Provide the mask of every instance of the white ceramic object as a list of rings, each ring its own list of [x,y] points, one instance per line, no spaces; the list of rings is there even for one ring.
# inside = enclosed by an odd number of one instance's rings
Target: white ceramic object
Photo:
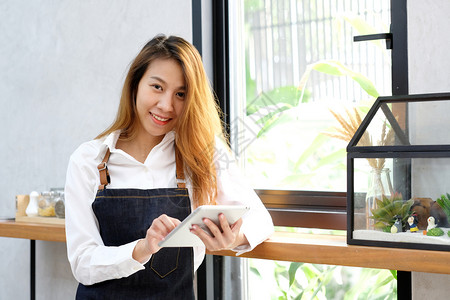
[[[28,205],[26,209],[26,212],[27,216],[31,217],[38,216],[38,205],[39,193],[35,191],[34,191],[30,193],[30,200]]]

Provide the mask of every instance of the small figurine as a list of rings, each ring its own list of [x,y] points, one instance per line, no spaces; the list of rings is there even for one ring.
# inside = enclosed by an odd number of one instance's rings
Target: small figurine
[[[408,222],[410,229],[408,230],[413,233],[418,231],[417,222],[418,224],[417,216],[415,213],[408,218]]]
[[[426,230],[428,231],[433,228],[435,228],[438,226],[435,223],[435,218],[431,216],[427,219],[428,225]]]
[[[430,209],[431,205],[434,201],[430,198],[419,198],[415,197],[417,198],[412,198],[414,201],[413,205],[411,206],[410,210],[413,211],[416,216],[417,220],[417,226],[419,230],[426,230],[427,224],[427,219],[430,215]]]
[[[402,232],[402,225],[401,216],[397,215],[395,217],[395,222],[392,226],[391,229],[391,233],[395,233]]]

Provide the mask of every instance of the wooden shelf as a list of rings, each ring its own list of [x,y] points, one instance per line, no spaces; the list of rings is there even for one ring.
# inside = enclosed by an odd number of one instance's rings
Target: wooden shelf
[[[271,238],[258,246],[251,252],[240,255],[243,257],[287,261],[359,267],[435,273],[450,274],[450,252],[440,251],[360,246],[346,245],[346,236],[337,236],[276,232]],[[0,221],[0,236],[5,237],[61,242],[65,242],[65,229],[64,225],[29,223],[17,223],[11,219],[6,221]],[[234,251],[219,251],[215,252],[207,252],[208,254],[228,256],[235,256]]]
[[[65,226],[62,224],[47,224],[43,223],[17,222],[13,220],[0,220],[0,236],[5,237],[18,238],[34,240],[52,241],[59,242],[65,242]]]
[[[244,257],[288,261],[322,264],[350,266],[356,267],[373,268],[407,271],[412,271],[432,273],[450,274],[450,252],[408,249],[376,247],[347,245],[345,236],[331,236],[280,232],[276,232],[270,239],[257,246],[252,252],[240,255]],[[208,254],[230,256],[235,256],[234,251],[220,251],[216,252],[208,252]]]

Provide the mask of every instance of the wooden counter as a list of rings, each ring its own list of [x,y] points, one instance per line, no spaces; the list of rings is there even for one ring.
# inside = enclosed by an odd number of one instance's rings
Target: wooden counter
[[[16,222],[13,220],[0,220],[0,236],[5,237],[18,238],[34,240],[52,241],[59,242],[65,242],[65,226],[63,225],[52,224],[34,223],[26,223]]]
[[[241,255],[243,257],[248,257],[275,260],[292,261],[309,263],[385,269],[405,271],[412,271],[434,273],[450,274],[450,252],[393,248],[361,246],[347,245],[345,236],[318,235],[280,232],[276,232],[273,237],[256,247],[252,252]],[[217,252],[210,252],[207,254],[235,256],[233,251],[219,251]]]
[[[247,257],[264,259],[323,264],[385,269],[434,273],[450,274],[450,252],[423,250],[390,248],[346,245],[346,236],[338,236],[303,234],[296,233],[276,232],[273,237],[255,248],[252,252],[244,254],[240,257]],[[65,229],[63,225],[24,223],[17,223],[13,221],[0,221],[0,236],[7,237],[60,242],[65,242]],[[235,256],[233,251],[219,251],[217,252],[208,252],[208,254],[231,256]]]

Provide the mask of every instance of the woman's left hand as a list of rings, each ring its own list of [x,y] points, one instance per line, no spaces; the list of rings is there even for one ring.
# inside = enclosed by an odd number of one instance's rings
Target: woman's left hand
[[[245,244],[249,244],[244,234],[240,233],[240,229],[242,224],[242,217],[232,225],[229,224],[225,216],[221,213],[219,216],[219,224],[217,225],[209,219],[205,218],[203,221],[204,223],[209,229],[212,235],[206,232],[201,228],[197,225],[193,225],[190,231],[201,239],[209,251],[216,251],[228,249],[232,249],[240,245]]]

